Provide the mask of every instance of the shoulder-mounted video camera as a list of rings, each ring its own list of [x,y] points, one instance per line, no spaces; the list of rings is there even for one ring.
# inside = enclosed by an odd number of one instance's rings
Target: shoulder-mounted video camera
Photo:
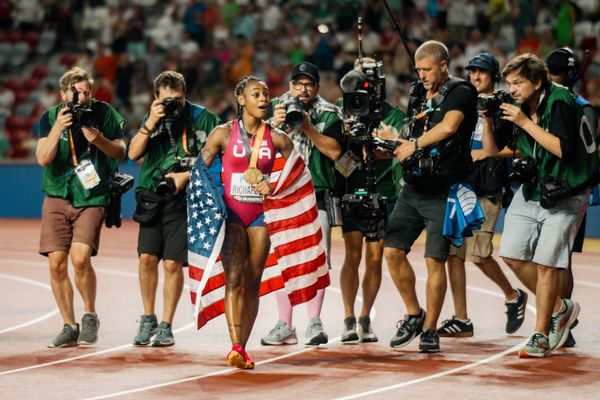
[[[166,177],[165,174],[172,172],[183,172],[190,171],[194,166],[197,159],[193,157],[184,157],[177,161],[169,171],[165,171],[162,178],[157,185],[156,189],[156,193],[161,195],[172,194],[176,191],[176,187],[174,179],[171,177]]]
[[[78,103],[79,94],[75,86],[72,86],[73,99],[72,102],[68,102],[67,105],[69,111],[72,115],[74,125],[77,126],[94,127],[96,123],[93,110],[86,104]]]
[[[502,90],[497,90],[492,93],[479,96],[477,100],[476,106],[478,111],[484,112],[486,116],[493,117],[497,116],[501,113],[500,106],[503,103],[508,103],[512,104],[512,97],[506,92]]]
[[[378,127],[380,122],[383,118],[384,111],[385,91],[385,78],[382,61],[367,62],[361,59],[360,64],[360,70],[352,70],[342,78],[340,85],[344,91],[343,100],[343,114],[352,118],[348,133],[352,141],[363,143],[372,140],[371,132]]]

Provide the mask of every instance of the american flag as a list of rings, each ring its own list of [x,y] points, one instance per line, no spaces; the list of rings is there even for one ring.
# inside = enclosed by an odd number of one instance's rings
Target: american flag
[[[285,287],[292,305],[300,304],[313,298],[318,290],[328,286],[330,281],[312,181],[309,172],[301,158],[294,150],[286,162],[279,154],[270,178],[274,191],[264,201],[265,217],[271,240],[271,249],[261,281],[260,296]],[[194,305],[194,317],[198,330],[209,321],[224,312],[225,276],[219,255],[225,234],[225,207],[221,196],[223,183],[218,175],[209,177],[209,172],[200,158],[192,172],[188,193],[188,254],[191,300]]]

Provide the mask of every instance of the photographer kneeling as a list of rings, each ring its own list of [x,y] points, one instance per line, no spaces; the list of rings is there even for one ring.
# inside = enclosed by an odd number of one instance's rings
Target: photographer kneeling
[[[144,158],[136,191],[137,206],[133,218],[140,223],[138,243],[140,286],[144,310],[138,331],[133,341],[133,345],[148,345],[155,334],[152,346],[169,346],[174,344],[171,325],[183,287],[183,266],[187,261],[187,225],[186,192],[177,188],[185,187],[188,175],[176,173],[189,171],[206,141],[207,134],[221,122],[215,114],[201,106],[185,100],[186,84],[182,75],[173,71],[164,71],[154,81],[155,100],[140,129],[131,141],[128,156],[133,160]],[[164,277],[162,321],[159,325],[155,313],[155,300],[158,281],[158,262],[163,259]]]
[[[590,181],[598,167],[598,159],[594,139],[590,133],[580,132],[583,111],[575,103],[567,88],[550,83],[544,62],[535,55],[523,54],[510,61],[505,67],[502,74],[509,86],[510,95],[519,106],[506,103],[502,104],[503,119],[513,122],[518,128],[516,144],[522,155],[522,159],[515,163],[514,172],[522,183],[507,212],[499,254],[528,288],[536,293],[537,310],[535,331],[518,353],[519,357],[544,357],[551,351],[562,346],[579,311],[579,305],[571,300],[558,298],[559,269],[568,268],[569,253],[581,221],[587,207]]]
[[[389,228],[384,240],[384,252],[392,278],[406,305],[407,314],[398,324],[398,331],[389,344],[393,348],[400,348],[410,343],[420,333],[420,352],[440,352],[439,339],[436,327],[446,292],[445,262],[449,252],[450,242],[443,237],[443,228],[448,194],[451,185],[465,180],[469,171],[470,157],[469,142],[477,121],[476,101],[477,95],[475,88],[465,80],[450,77],[448,70],[449,55],[446,46],[436,41],[427,41],[416,50],[415,57],[419,81],[412,84],[408,112],[408,120],[403,129],[404,137],[393,154],[402,161],[404,185],[391,215]],[[427,312],[421,308],[415,289],[415,274],[406,256],[424,228],[427,232],[424,254],[428,273],[426,288]]]

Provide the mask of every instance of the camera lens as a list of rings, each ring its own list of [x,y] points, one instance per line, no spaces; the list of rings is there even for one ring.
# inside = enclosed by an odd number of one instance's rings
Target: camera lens
[[[296,97],[295,99],[291,101],[287,104],[286,109],[285,123],[293,129],[296,129],[301,126],[304,120],[304,114],[302,104]]]
[[[164,177],[158,184],[156,189],[156,193],[162,195],[168,194],[172,194],[176,191],[175,183],[174,179],[170,177]]]
[[[343,100],[344,104],[344,113],[348,115],[359,116],[364,116],[369,114],[370,107],[369,106],[369,94],[366,92],[352,92],[344,94]]]

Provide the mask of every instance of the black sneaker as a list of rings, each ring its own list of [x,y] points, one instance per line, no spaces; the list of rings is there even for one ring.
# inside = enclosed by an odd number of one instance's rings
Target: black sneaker
[[[419,351],[423,353],[440,352],[440,341],[438,333],[435,330],[431,329],[423,332],[420,336]]]
[[[348,317],[344,319],[344,330],[341,337],[341,343],[346,344],[354,344],[359,341],[359,337],[357,331],[357,322],[355,317]]]
[[[527,293],[520,289],[516,289],[517,295],[517,302],[509,302],[505,303],[507,309],[506,313],[507,315],[507,319],[505,331],[509,334],[515,333],[522,325],[524,321],[528,295]]]
[[[397,322],[397,332],[390,342],[390,347],[395,348],[400,348],[409,344],[417,335],[421,334],[426,313],[422,308],[419,316],[413,316],[405,315],[403,320]]]
[[[472,337],[474,333],[473,323],[468,319],[466,323],[458,319],[454,316],[451,317],[453,318],[443,321],[441,327],[436,331],[440,337]]]

